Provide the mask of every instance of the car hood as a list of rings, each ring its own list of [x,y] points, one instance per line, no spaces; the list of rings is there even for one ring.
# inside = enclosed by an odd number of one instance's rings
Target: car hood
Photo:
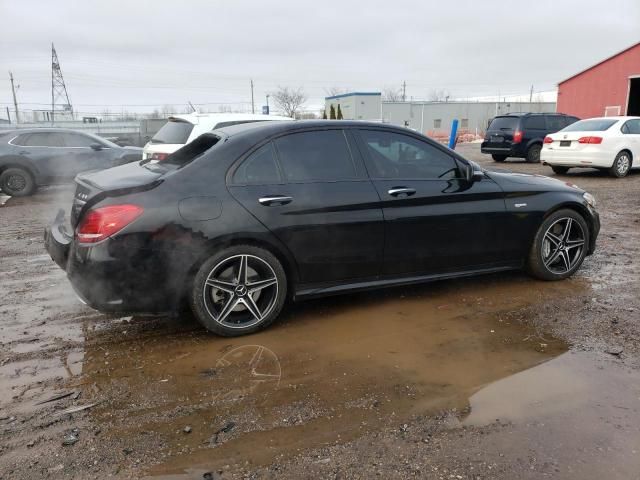
[[[570,191],[575,193],[584,191],[572,183],[541,175],[518,173],[500,170],[501,171],[487,171],[487,174],[506,191],[520,191],[524,190],[539,191]]]

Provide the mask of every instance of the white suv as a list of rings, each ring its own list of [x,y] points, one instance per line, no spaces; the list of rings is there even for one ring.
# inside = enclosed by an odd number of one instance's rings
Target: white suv
[[[270,115],[250,114],[236,114],[232,113],[226,114],[193,113],[181,115],[175,115],[168,118],[168,122],[160,129],[144,147],[142,158],[160,161],[164,160],[167,156],[203,134],[215,129],[238,124],[265,121],[276,121],[293,120],[288,117]]]

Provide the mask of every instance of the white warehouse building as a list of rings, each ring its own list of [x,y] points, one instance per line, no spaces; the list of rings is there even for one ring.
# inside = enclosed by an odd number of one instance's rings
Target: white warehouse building
[[[498,115],[515,112],[556,112],[556,102],[523,102],[505,101],[501,102],[473,101],[454,101],[444,102],[422,101],[390,102],[382,101],[381,92],[355,92],[325,98],[325,109],[328,119],[331,105],[337,110],[339,104],[344,120],[365,120],[382,122],[407,127],[434,138],[448,137],[454,118],[459,121],[458,129],[459,135],[483,135],[491,119]]]

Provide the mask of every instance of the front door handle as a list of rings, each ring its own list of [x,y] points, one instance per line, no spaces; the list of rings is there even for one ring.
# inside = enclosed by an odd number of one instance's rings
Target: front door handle
[[[388,190],[388,194],[395,197],[402,196],[411,196],[415,194],[416,190],[415,189],[402,186],[403,187],[394,187]]]
[[[259,203],[266,206],[279,205],[285,205],[291,202],[293,199],[292,197],[288,196],[270,195],[272,196],[268,196],[262,197],[258,199]]]

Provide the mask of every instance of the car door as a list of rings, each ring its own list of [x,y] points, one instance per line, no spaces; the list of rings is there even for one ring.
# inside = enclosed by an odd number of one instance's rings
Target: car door
[[[320,284],[372,278],[379,274],[383,250],[384,223],[378,196],[374,187],[368,178],[352,142],[343,129],[323,129],[291,133],[273,139],[248,155],[237,168],[231,178],[230,192],[286,246],[296,260],[301,284]]]
[[[515,260],[517,248],[514,244],[514,233],[509,231],[503,192],[499,186],[488,177],[476,182],[470,182],[463,178],[462,165],[446,148],[409,134],[371,129],[359,129],[360,146],[365,156],[366,166],[381,199],[385,221],[385,242],[383,270],[384,275],[433,274],[459,271],[506,264]]]
[[[12,142],[18,147],[18,153],[27,158],[34,164],[43,178],[55,180],[73,177],[62,140],[60,134],[56,132],[34,132],[21,135]]]
[[[625,142],[632,151],[633,167],[636,168],[640,167],[640,119],[630,119],[622,126],[621,131],[624,137]]]
[[[113,164],[113,153],[111,148],[106,144],[91,136],[80,133],[72,132],[59,133],[62,139],[66,155],[67,155],[68,168],[73,172],[73,176],[84,171],[110,168]]]

